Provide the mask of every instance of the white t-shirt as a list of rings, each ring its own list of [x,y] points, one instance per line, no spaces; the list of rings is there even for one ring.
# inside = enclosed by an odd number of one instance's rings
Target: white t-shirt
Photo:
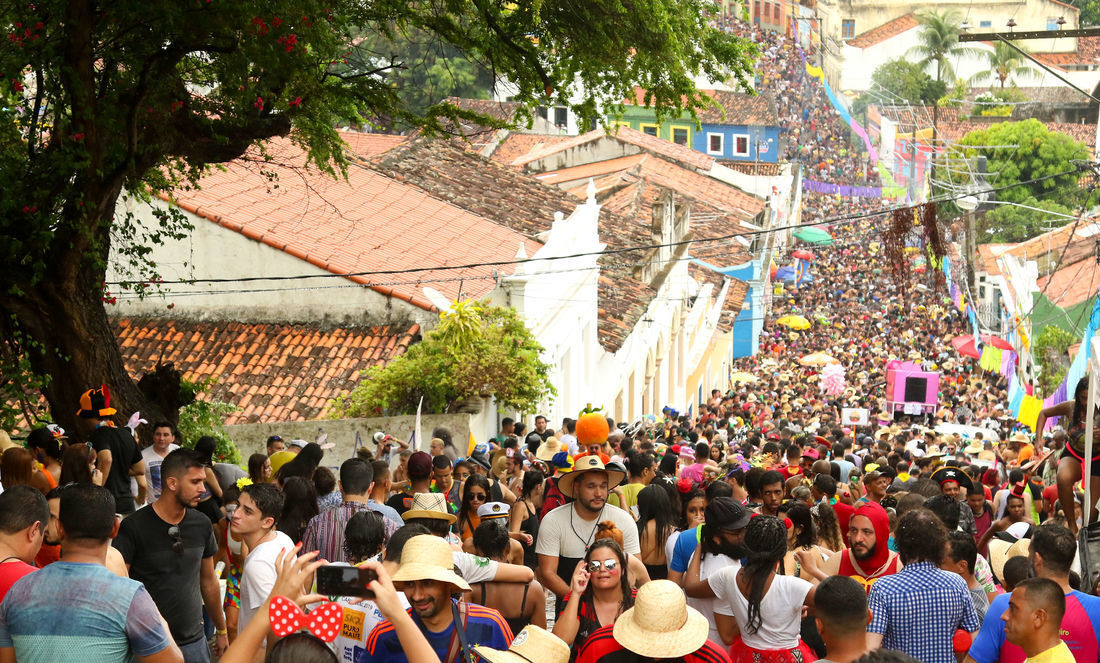
[[[156,501],[162,493],[162,483],[161,468],[164,458],[155,451],[154,446],[151,445],[142,451],[142,458],[144,462],[145,470],[144,474],[147,486],[147,498],[145,504],[148,505]],[[174,444],[170,444],[167,449],[165,456],[169,453],[179,448],[179,445]]]
[[[731,566],[722,569],[709,579],[709,584],[720,601],[728,605],[739,626],[744,643],[751,648],[765,650],[792,649],[798,647],[803,603],[812,586],[809,582],[795,577],[776,575],[761,601],[759,611],[761,618],[759,629],[754,633],[748,627],[748,601],[735,582],[740,566]]]
[[[460,551],[452,551],[454,565],[459,575],[470,584],[492,581],[496,575],[498,567],[498,562],[482,557]]]
[[[675,545],[676,541],[681,533],[679,530],[678,530],[671,533],[666,540],[665,549],[666,565],[667,567],[673,558]]]
[[[601,514],[596,518],[590,521],[585,520],[575,512],[574,504],[570,503],[557,507],[549,512],[540,523],[535,553],[554,557],[583,558],[594,537],[598,522],[611,520],[623,534],[625,553],[629,555],[640,555],[640,546],[636,523],[628,512],[618,507],[606,504]]]
[[[718,632],[714,615],[719,614],[732,617],[734,614],[728,603],[722,600],[710,598],[703,599],[687,597],[687,604],[697,610],[706,617],[710,625],[708,638],[719,645],[724,644]],[[731,569],[734,574],[741,567],[740,562],[721,554],[707,554],[702,560],[700,567],[700,580],[706,580],[711,577],[726,569]]]
[[[240,582],[240,594],[241,602],[238,620],[238,631],[242,633],[258,609],[269,596],[277,577],[275,561],[280,551],[293,548],[295,544],[285,533],[276,530],[274,539],[257,545],[245,559]]]

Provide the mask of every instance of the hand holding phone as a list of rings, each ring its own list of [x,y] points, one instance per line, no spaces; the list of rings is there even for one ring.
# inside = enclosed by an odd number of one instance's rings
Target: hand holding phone
[[[367,588],[369,583],[377,579],[377,573],[374,569],[351,566],[327,565],[317,569],[316,581],[317,593],[328,596],[346,596],[373,599],[375,594]]]

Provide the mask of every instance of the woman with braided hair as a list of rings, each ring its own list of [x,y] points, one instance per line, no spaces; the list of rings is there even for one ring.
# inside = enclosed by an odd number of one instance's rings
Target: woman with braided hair
[[[728,604],[740,629],[740,638],[734,640],[730,652],[733,663],[808,663],[818,658],[799,637],[802,607],[813,607],[814,586],[805,580],[776,573],[787,552],[787,529],[784,522],[769,516],[755,516],[745,530],[744,545],[746,555],[741,566],[729,566],[709,578],[708,582],[718,599]]]

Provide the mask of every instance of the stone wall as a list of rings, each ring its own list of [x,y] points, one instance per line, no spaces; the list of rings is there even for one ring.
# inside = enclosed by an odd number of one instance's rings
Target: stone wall
[[[264,451],[267,437],[277,434],[287,440],[300,438],[310,442],[315,441],[321,430],[328,434],[327,442],[335,443],[335,448],[326,452],[323,464],[327,466],[337,466],[344,460],[353,456],[357,431],[363,444],[374,452],[373,434],[378,431],[382,431],[398,439],[409,440],[415,424],[415,414],[387,417],[242,424],[226,426],[227,433],[241,451],[242,461],[246,462],[250,454]],[[471,416],[467,414],[426,414],[421,417],[423,434],[425,439],[422,449],[427,452],[433,429],[439,425],[450,429],[460,456],[465,455],[465,445],[469,438]]]

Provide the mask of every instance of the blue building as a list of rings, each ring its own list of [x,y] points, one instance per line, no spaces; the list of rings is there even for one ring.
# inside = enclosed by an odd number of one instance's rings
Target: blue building
[[[771,101],[763,96],[724,91],[708,91],[717,104],[699,114],[697,124],[687,115],[657,123],[652,107],[645,106],[645,90],[636,89],[634,103],[626,106],[621,116],[610,118],[612,123],[630,127],[647,134],[684,145],[723,162],[760,163],[779,163],[780,131],[777,114]]]

